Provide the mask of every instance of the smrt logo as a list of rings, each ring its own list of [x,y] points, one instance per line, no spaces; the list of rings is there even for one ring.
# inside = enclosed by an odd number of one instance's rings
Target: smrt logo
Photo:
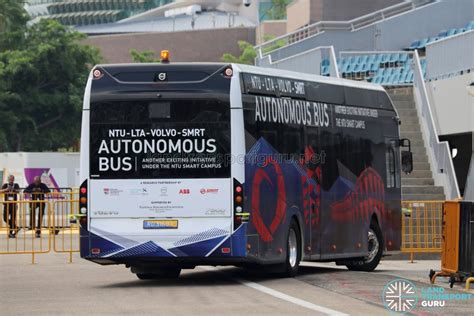
[[[209,189],[201,188],[200,191],[201,194],[206,194],[210,193],[214,194],[218,193],[218,190],[220,189],[211,188]]]
[[[406,280],[402,279],[397,279],[388,283],[385,287],[382,293],[382,298],[384,305],[389,311],[393,312],[402,313],[406,313],[414,309],[418,301],[417,289],[412,283]]]
[[[180,189],[179,192],[179,194],[190,194],[190,190],[188,189]]]
[[[105,195],[109,195],[110,191],[110,189],[108,188],[104,188],[103,191]]]

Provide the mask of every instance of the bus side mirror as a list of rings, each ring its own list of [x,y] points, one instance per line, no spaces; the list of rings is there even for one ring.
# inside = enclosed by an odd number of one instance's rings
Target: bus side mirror
[[[402,171],[406,173],[406,174],[410,174],[413,170],[413,156],[411,151],[402,151],[401,153],[402,167]]]
[[[401,139],[400,138],[399,145],[401,147],[408,147],[410,151],[411,147],[411,143],[409,139],[405,138]]]

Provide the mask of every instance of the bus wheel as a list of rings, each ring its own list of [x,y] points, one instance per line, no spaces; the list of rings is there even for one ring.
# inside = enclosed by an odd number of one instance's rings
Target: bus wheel
[[[286,260],[284,264],[284,277],[294,277],[297,275],[302,255],[301,252],[301,236],[299,228],[295,220],[293,220],[289,228],[287,239],[287,247]]]
[[[179,277],[181,270],[180,268],[165,268],[156,271],[150,272],[140,273],[136,273],[137,278],[141,280],[162,279],[174,279]]]
[[[384,244],[383,240],[383,236],[380,228],[377,223],[373,221],[370,226],[368,233],[368,247],[369,253],[367,257],[363,260],[359,261],[354,261],[346,265],[349,270],[358,271],[364,271],[369,272],[374,270],[378,265],[382,257]]]

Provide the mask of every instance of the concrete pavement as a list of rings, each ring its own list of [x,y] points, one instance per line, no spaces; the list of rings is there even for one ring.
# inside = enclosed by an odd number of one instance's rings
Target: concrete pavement
[[[383,261],[374,273],[353,272],[333,264],[305,263],[298,278],[291,279],[265,275],[260,272],[251,272],[232,267],[198,267],[193,270],[184,270],[178,280],[158,280],[140,281],[123,266],[102,266],[82,260],[75,255],[73,264],[67,264],[68,256],[63,254],[37,255],[37,264],[31,265],[29,255],[0,255],[0,310],[2,315],[20,315],[33,313],[37,315],[108,315],[116,314],[149,315],[210,315],[214,314],[233,315],[324,315],[332,314],[373,315],[389,314],[383,305],[381,294],[386,283],[397,278],[409,279],[420,289],[429,287],[428,269],[439,267],[439,261],[419,261],[413,264],[403,261]],[[468,315],[473,313],[474,300],[460,302],[447,302],[445,307],[422,308],[418,305],[413,314],[463,314]],[[436,285],[451,293],[466,293],[459,284],[454,291],[449,289],[447,280],[440,278]]]

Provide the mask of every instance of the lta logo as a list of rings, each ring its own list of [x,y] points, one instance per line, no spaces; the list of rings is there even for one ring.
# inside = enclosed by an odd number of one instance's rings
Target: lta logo
[[[385,287],[382,294],[382,298],[384,305],[389,311],[401,313],[406,313],[414,309],[418,301],[417,289],[412,283],[406,280],[402,279],[397,279],[388,283]]]

